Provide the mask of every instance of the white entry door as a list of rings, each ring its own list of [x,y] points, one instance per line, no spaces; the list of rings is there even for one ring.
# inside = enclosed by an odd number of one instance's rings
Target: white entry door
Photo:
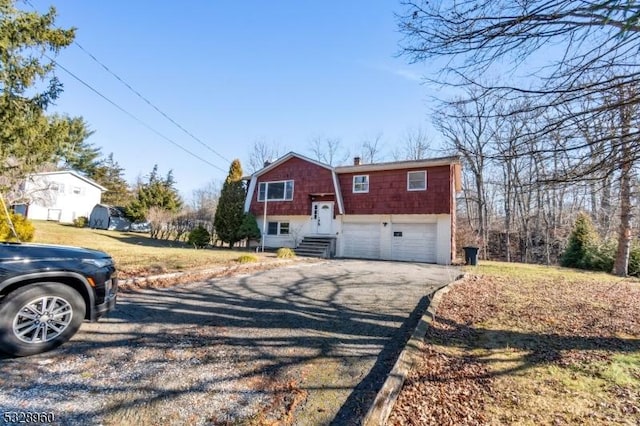
[[[315,223],[314,227],[317,234],[332,234],[333,210],[333,202],[314,202],[312,206],[313,212],[312,217]]]

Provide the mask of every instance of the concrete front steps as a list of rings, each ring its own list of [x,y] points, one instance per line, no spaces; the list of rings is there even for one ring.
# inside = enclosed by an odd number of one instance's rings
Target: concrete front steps
[[[335,255],[335,238],[329,237],[304,237],[300,244],[294,250],[296,255],[309,257],[330,258]]]

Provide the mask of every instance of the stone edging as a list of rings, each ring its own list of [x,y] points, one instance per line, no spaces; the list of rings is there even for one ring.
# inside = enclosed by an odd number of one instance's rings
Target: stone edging
[[[450,289],[451,284],[464,277],[464,274],[459,276],[452,282],[440,288],[429,295],[430,302],[425,313],[420,320],[417,326],[377,395],[373,403],[364,418],[362,424],[365,426],[378,426],[386,424],[388,418],[405,381],[412,368],[415,361],[422,347],[428,327],[435,318],[437,309],[443,297]]]

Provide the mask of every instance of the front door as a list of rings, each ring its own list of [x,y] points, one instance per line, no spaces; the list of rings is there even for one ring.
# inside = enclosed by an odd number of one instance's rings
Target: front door
[[[333,202],[314,202],[312,206],[313,211],[312,218],[315,222],[315,230],[317,234],[332,234],[333,210]]]

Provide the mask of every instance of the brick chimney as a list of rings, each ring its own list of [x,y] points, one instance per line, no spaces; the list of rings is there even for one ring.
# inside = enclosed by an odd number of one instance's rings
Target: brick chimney
[[[355,166],[357,166],[361,164],[361,158],[359,156],[355,156],[357,157],[354,157],[353,162]]]

